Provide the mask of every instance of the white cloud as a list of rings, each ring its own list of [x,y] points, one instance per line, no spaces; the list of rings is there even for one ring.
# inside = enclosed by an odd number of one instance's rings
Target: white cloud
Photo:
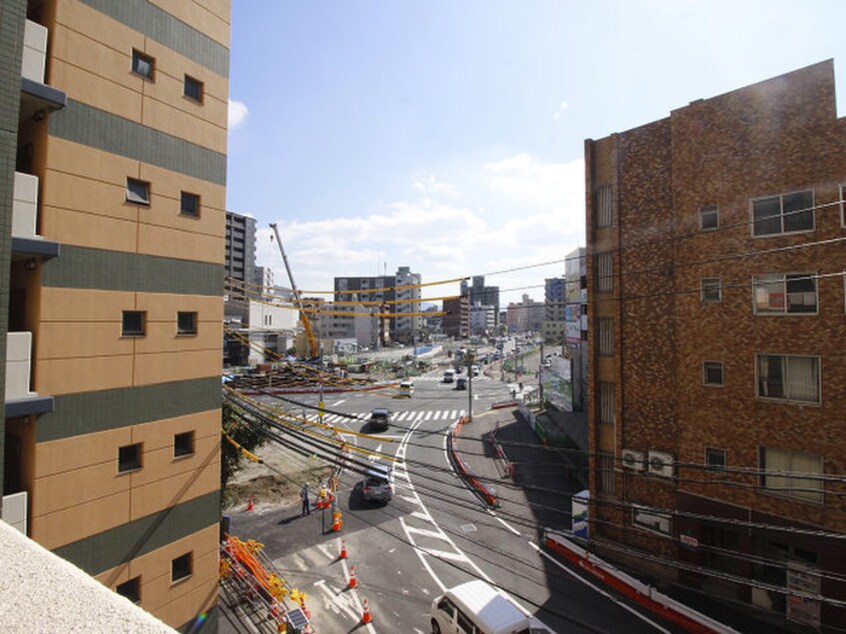
[[[297,283],[303,290],[332,290],[334,276],[381,275],[385,262],[390,275],[399,266],[408,266],[422,275],[424,282],[483,274],[495,271],[562,259],[571,251],[584,243],[584,164],[581,159],[567,163],[545,163],[524,152],[495,162],[463,168],[458,182],[454,171],[449,185],[432,173],[410,179],[409,197],[378,208],[369,214],[318,220],[278,220],[284,244]],[[487,283],[507,288],[540,285],[537,290],[503,293],[502,304],[518,300],[523,292],[542,300],[544,278],[563,275],[564,263],[489,277]],[[259,228],[257,239],[257,261],[278,270],[277,279],[287,279],[277,245],[269,241],[270,230]],[[423,296],[436,297],[457,293],[458,285],[426,288]]]
[[[553,114],[553,119],[557,122],[560,118],[563,113],[568,107],[568,102],[563,101],[560,105],[558,110]]]
[[[249,110],[246,104],[242,102],[230,99],[228,103],[228,129],[231,131],[240,126],[245,120],[249,114]]]

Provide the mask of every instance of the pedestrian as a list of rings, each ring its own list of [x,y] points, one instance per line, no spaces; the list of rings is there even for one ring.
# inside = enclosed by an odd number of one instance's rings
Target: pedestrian
[[[306,482],[303,486],[300,494],[302,505],[301,516],[306,516],[304,515],[310,514],[310,509],[309,492],[308,483]]]

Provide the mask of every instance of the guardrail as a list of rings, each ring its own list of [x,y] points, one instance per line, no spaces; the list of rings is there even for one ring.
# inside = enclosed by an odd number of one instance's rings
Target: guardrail
[[[683,627],[686,631],[701,634],[739,634],[738,631],[675,600],[619,570],[614,566],[575,544],[563,535],[549,530],[544,530],[544,541],[547,548],[583,570],[595,576],[608,586],[656,614]]]
[[[470,420],[469,417],[461,417],[451,428],[447,439],[449,454],[463,479],[469,483],[483,502],[491,508],[500,508],[500,503],[493,487],[482,482],[470,466],[463,460],[458,452],[457,445],[457,437],[464,424]]]
[[[497,426],[484,437],[492,446],[496,455],[495,462],[502,477],[514,477],[515,464],[509,460],[504,449],[497,439],[497,434],[499,430],[499,422]]]

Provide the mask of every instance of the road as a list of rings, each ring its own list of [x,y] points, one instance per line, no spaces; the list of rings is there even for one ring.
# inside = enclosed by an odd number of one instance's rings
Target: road
[[[367,437],[344,436],[348,442],[388,456],[377,460],[385,464],[395,457],[395,497],[387,506],[372,506],[362,501],[358,475],[345,476],[338,502],[345,522],[341,533],[330,533],[331,517],[318,511],[300,518],[298,506],[260,512],[235,512],[231,518],[232,534],[264,543],[265,551],[295,586],[306,592],[316,632],[429,632],[430,603],[443,589],[479,577],[501,588],[555,632],[634,632],[675,631],[592,589],[580,578],[540,552],[538,526],[569,527],[569,495],[577,485],[563,481],[563,469],[549,471],[542,454],[523,456],[535,471],[514,483],[505,480],[496,486],[503,505],[496,512],[488,511],[452,470],[447,455],[446,440],[449,427],[470,408],[470,393],[440,382],[440,371],[415,379],[415,393],[410,399],[393,399],[383,394],[348,393],[327,395],[325,422],[356,432],[370,432],[364,419],[373,407],[386,406],[394,412],[390,430]],[[473,408],[477,418],[491,415],[490,404],[508,397],[512,387],[500,381],[498,371],[495,377],[475,377],[472,387]],[[476,460],[485,460],[485,447],[472,432],[462,436],[461,451]],[[370,625],[360,625],[364,598],[374,619]],[[358,588],[347,589],[350,569],[354,566]],[[341,538],[346,540],[348,559],[340,561]],[[317,396],[296,396],[303,403],[316,404]],[[532,448],[517,446],[514,451],[532,452]],[[359,420],[345,418],[340,414],[354,414]]]

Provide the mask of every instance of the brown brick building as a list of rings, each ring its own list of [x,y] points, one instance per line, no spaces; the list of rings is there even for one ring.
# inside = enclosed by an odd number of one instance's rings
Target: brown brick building
[[[846,573],[846,482],[846,444],[842,428],[846,417],[846,313],[843,272],[846,267],[846,222],[841,201],[846,182],[846,122],[836,116],[833,61],[827,61],[673,111],[667,118],[586,144],[589,312],[591,481],[593,499],[591,537],[595,546],[635,567],[708,593],[755,605],[767,618],[846,628],[846,583],[834,577]],[[789,585],[823,599],[813,602],[788,596]]]

